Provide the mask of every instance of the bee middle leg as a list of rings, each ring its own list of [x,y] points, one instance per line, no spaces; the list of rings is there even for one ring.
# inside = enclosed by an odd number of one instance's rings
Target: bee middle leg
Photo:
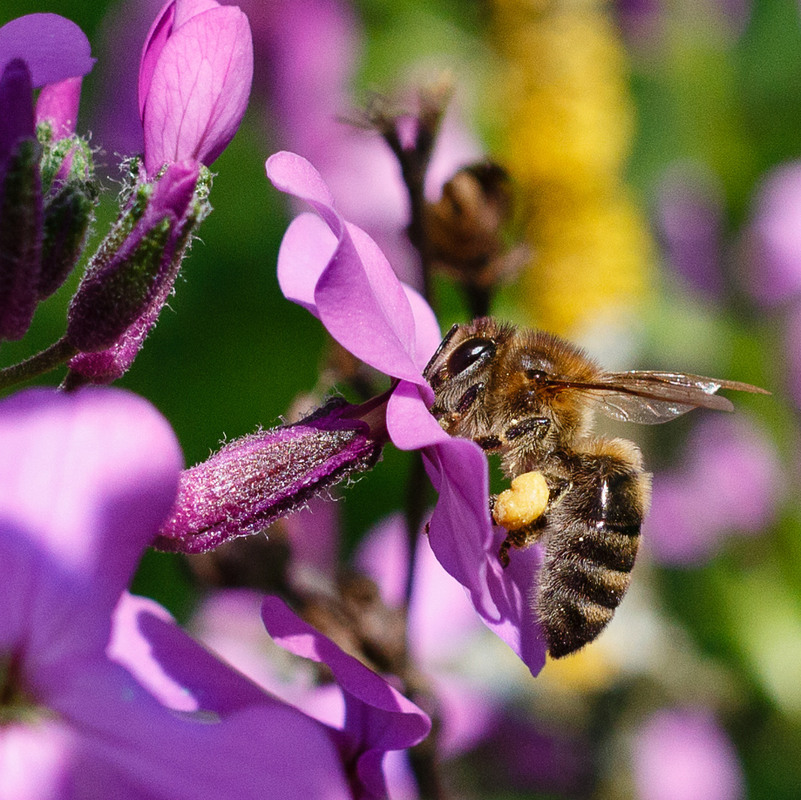
[[[499,547],[498,557],[503,569],[507,568],[510,562],[510,549],[525,549],[537,542],[546,527],[546,522],[543,516],[535,522],[525,527],[507,531],[507,535]]]

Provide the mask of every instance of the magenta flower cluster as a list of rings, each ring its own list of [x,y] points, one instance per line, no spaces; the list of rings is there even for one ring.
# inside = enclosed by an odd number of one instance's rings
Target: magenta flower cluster
[[[112,382],[129,368],[172,291],[184,254],[207,211],[210,176],[205,167],[216,159],[232,139],[245,112],[252,79],[252,43],[248,21],[239,9],[205,1],[175,0],[166,4],[154,23],[143,48],[139,76],[139,108],[144,137],[144,156],[130,164],[117,221],[91,258],[69,310],[66,334],[56,352],[71,355],[69,385]],[[0,98],[6,110],[0,124],[0,338],[17,339],[26,334],[39,301],[60,287],[83,254],[98,192],[93,176],[92,151],[86,139],[74,134],[81,79],[93,66],[88,40],[75,24],[55,14],[31,14],[0,28]],[[32,89],[42,86],[34,114]]]
[[[277,597],[263,601],[263,623],[274,641],[296,656],[321,664],[334,678],[341,713],[318,718],[262,690],[190,639],[157,603],[125,592],[144,548],[153,542],[175,504],[181,473],[181,454],[167,422],[145,401],[124,392],[86,388],[68,395],[33,389],[0,402],[0,548],[5,566],[0,629],[0,798],[114,797],[125,798],[385,798],[384,753],[411,748],[429,733],[430,719],[392,686],[298,617]],[[140,67],[140,109],[145,145],[142,163],[132,168],[118,220],[93,257],[70,305],[65,341],[72,376],[99,383],[112,381],[128,368],[171,291],[185,248],[207,209],[209,178],[205,169],[229,143],[244,113],[253,73],[249,23],[238,9],[207,1],[178,0],[165,5],[147,36]],[[0,28],[4,60],[0,96],[14,112],[0,122],[0,203],[22,210],[23,231],[4,214],[0,239],[24,246],[3,251],[0,315],[5,338],[23,336],[42,292],[40,275],[49,229],[69,230],[70,219],[48,227],[48,210],[59,207],[47,192],[84,188],[91,175],[91,150],[73,133],[81,78],[92,66],[87,40],[75,25],[55,15],[31,15]],[[281,453],[311,432],[333,452],[328,465],[335,476],[353,460],[373,463],[379,449],[363,422],[324,420],[280,432]],[[288,482],[285,494],[311,493],[316,486]],[[44,142],[50,159],[37,162],[37,136]],[[45,84],[34,116],[31,89]],[[70,268],[83,250],[77,247]]]
[[[376,798],[385,796],[381,763],[383,752],[410,747],[428,733],[428,717],[380,678],[300,620],[277,597],[264,600],[263,619],[273,639],[293,653],[327,665],[341,688],[344,713],[337,726],[321,722],[262,691],[190,640],[157,603],[124,592],[140,557],[174,502],[181,465],[180,450],[166,421],[145,401],[122,391],[87,389],[73,395],[57,395],[45,390],[28,390],[0,403],[0,534],[5,579],[0,590],[0,695],[3,699],[0,737],[0,798],[112,797],[123,798]]]

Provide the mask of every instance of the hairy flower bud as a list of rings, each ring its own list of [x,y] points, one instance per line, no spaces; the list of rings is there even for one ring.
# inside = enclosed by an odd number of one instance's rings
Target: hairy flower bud
[[[197,185],[198,169],[196,165],[173,164],[153,186],[140,184],[131,203],[110,235],[110,243],[101,247],[88,269],[69,308],[67,335],[70,342],[81,352],[97,352],[113,346],[139,318],[151,308],[154,300],[162,297],[159,310],[171,290],[189,235],[196,221],[192,203]]]
[[[163,526],[154,546],[163,550],[197,553],[208,551],[233,538],[262,531],[273,521],[303,507],[310,498],[357,472],[371,468],[378,460],[386,437],[382,427],[376,432],[361,418],[351,416],[358,409],[335,397],[313,414],[297,423],[253,434],[229,443],[208,460],[182,473],[177,501],[171,515]]]
[[[43,201],[44,224],[38,294],[40,300],[49,296],[61,286],[76,265],[82,253],[92,221],[99,191],[95,182],[91,150],[85,140],[75,136],[53,140],[56,133],[48,124],[39,127],[38,136],[44,147],[41,168],[44,194]]]

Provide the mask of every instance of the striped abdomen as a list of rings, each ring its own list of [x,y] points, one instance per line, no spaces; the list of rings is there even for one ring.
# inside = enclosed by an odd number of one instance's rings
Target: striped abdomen
[[[628,587],[638,547],[641,523],[648,504],[651,477],[639,468],[639,452],[635,451],[637,459],[621,458],[619,448],[601,447],[597,449],[614,451],[578,455],[573,466],[573,482],[559,504],[548,515],[546,550],[534,607],[543,626],[550,654],[556,658],[569,654],[594,639],[611,619]]]

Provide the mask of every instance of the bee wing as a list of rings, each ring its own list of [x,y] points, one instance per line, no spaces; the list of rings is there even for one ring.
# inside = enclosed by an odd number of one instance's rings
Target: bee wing
[[[632,371],[605,374],[597,382],[587,386],[597,400],[599,410],[612,418],[644,424],[655,424],[665,422],[696,408],[705,408],[724,411],[732,411],[734,407],[730,400],[716,394],[720,388],[755,393],[770,394],[765,390],[749,384],[681,373],[650,371]]]

